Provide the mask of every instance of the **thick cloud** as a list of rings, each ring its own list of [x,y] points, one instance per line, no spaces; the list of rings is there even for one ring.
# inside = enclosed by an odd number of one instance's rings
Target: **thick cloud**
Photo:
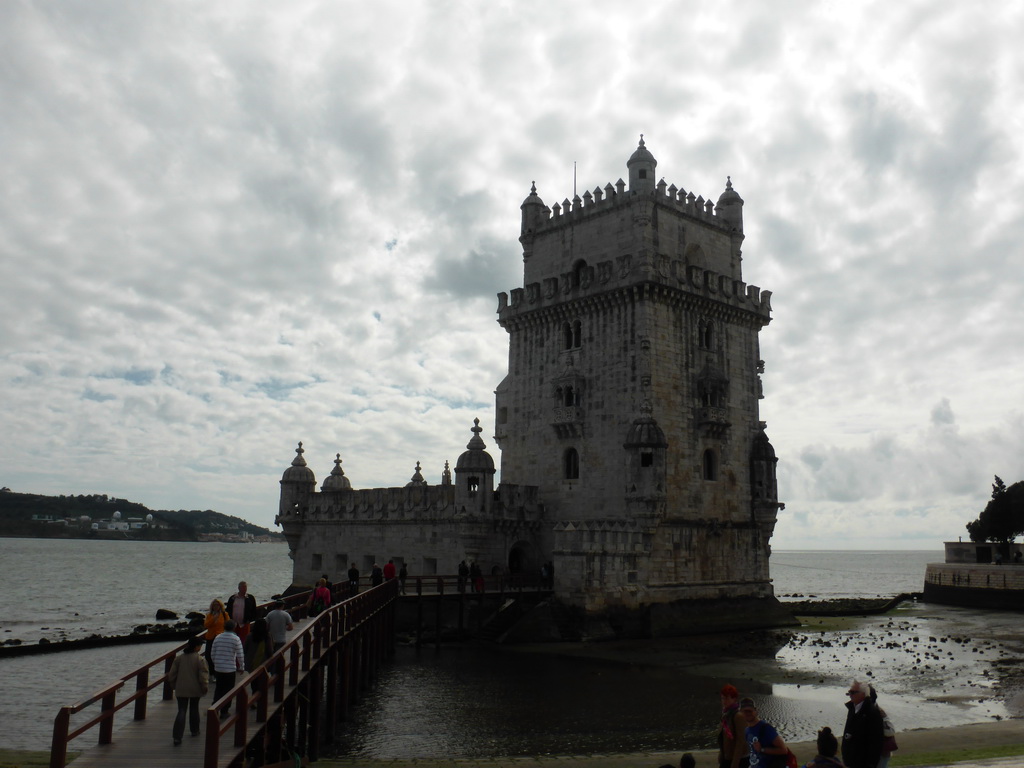
[[[41,493],[104,492],[167,508],[211,507],[269,525],[276,507],[277,481],[300,438],[318,478],[327,474],[338,451],[356,487],[405,484],[418,460],[431,483],[464,448],[474,416],[491,428],[494,389],[506,371],[506,334],[494,323],[495,295],[520,283],[519,205],[534,180],[548,205],[572,196],[574,162],[580,191],[617,181],[642,131],[667,182],[715,199],[729,174],[745,202],[744,278],[774,291],[775,319],[762,335],[766,396],[761,410],[780,458],[780,491],[787,505],[776,530],[775,546],[939,547],[984,505],[993,473],[1011,481],[1024,476],[1024,384],[1014,365],[1024,326],[1021,124],[1024,57],[1018,52],[1023,13],[1004,4],[936,6],[924,1],[862,7],[727,3],[699,9],[661,1],[636,8],[605,2],[579,7],[378,3],[361,7],[302,1],[278,7],[240,3],[37,5],[11,2],[0,7],[3,175],[0,179],[0,431],[4,486]]]

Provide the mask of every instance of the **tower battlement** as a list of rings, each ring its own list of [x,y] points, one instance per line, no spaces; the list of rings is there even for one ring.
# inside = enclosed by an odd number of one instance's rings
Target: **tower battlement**
[[[597,185],[593,191],[585,190],[582,196],[576,194],[571,201],[566,197],[562,202],[544,208],[546,215],[538,215],[532,230],[536,234],[579,222],[589,217],[600,215],[612,210],[642,202],[651,202],[662,205],[694,220],[727,230],[731,229],[731,223],[719,214],[718,206],[709,198],[697,196],[674,184],[667,186],[664,179],[660,180],[652,192],[626,190],[624,181],[620,178],[614,186],[609,182],[603,189]]]
[[[589,296],[604,294],[608,289],[635,284],[637,275],[647,281],[679,290],[694,300],[717,301],[761,316],[764,323],[770,322],[772,292],[720,273],[662,255],[656,257],[645,264],[634,264],[634,257],[628,253],[613,261],[604,261],[585,268],[585,276],[575,284],[572,272],[497,294],[499,322],[503,323],[520,314],[550,307],[561,307],[567,310],[566,298],[585,300]]]

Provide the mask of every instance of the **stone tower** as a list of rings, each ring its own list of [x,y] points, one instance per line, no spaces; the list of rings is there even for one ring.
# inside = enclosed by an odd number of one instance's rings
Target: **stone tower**
[[[550,526],[541,545],[554,561],[556,594],[590,613],[611,615],[696,600],[747,599],[773,601],[768,569],[769,543],[778,510],[774,454],[758,416],[762,370],[757,334],[770,320],[770,294],[742,280],[743,201],[729,180],[717,204],[654,177],[657,162],[642,138],[627,164],[629,186],[621,180],[546,207],[534,186],[522,205],[523,287],[499,295],[498,321],[509,334],[509,372],[496,391],[496,440],[501,450],[501,486],[535,486]]]

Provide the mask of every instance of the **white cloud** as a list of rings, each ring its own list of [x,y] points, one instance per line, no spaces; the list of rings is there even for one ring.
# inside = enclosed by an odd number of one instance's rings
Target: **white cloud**
[[[35,493],[105,492],[161,507],[212,507],[269,525],[276,508],[277,481],[300,438],[320,479],[340,450],[348,476],[360,487],[405,484],[419,459],[430,481],[464,448],[474,416],[491,428],[493,390],[505,373],[506,335],[494,322],[495,294],[521,283],[518,206],[533,180],[549,205],[571,195],[574,161],[581,191],[616,180],[642,131],[668,183],[717,197],[728,174],[746,201],[745,279],[774,291],[775,320],[762,334],[766,396],[761,410],[780,458],[780,489],[787,506],[776,532],[775,546],[928,546],[958,534],[986,500],[992,474],[1020,479],[1024,386],[1014,364],[1024,328],[1024,288],[1017,277],[1024,234],[1020,132],[1024,57],[1018,51],[1024,11],[1001,4],[910,3],[836,6],[722,4],[698,9],[660,1],[637,9],[610,2],[573,6],[378,3],[357,7],[310,1],[275,7],[241,3],[4,5],[0,9],[3,176],[0,180],[0,417],[2,484]]]

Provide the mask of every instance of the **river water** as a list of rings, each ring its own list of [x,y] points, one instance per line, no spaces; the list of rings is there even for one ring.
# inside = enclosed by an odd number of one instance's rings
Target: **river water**
[[[716,717],[717,689],[728,680],[759,700],[762,712],[790,740],[810,739],[821,725],[842,726],[844,689],[851,677],[872,673],[888,710],[901,728],[947,725],[1022,714],[1017,669],[1024,658],[1024,615],[992,613],[914,603],[886,616],[784,632],[756,633],[720,638],[696,655],[677,641],[490,650],[467,644],[430,648],[399,647],[395,664],[386,665],[379,684],[356,708],[333,751],[340,755],[396,759],[697,749],[709,745]],[[0,639],[16,637],[26,641],[122,632],[151,621],[158,607],[183,613],[204,608],[212,597],[225,598],[243,578],[260,601],[283,590],[290,582],[291,564],[285,545],[0,539],[0,578],[5,586],[0,622]],[[55,712],[162,652],[169,645],[151,644],[0,659],[0,678],[5,694],[0,699],[0,748],[47,749]],[[942,560],[940,552],[777,552],[772,556],[772,574],[779,599],[878,596],[921,590],[926,563]]]

